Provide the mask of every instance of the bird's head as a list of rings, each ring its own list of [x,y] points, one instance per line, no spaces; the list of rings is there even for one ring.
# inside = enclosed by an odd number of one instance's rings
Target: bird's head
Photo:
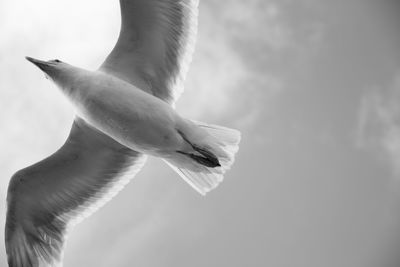
[[[58,76],[66,69],[68,64],[65,63],[57,59],[46,61],[41,60],[30,57],[26,57],[26,59],[35,65],[40,69],[46,74],[46,78],[49,78],[54,80]]]
[[[72,84],[78,75],[79,69],[69,64],[64,62],[57,59],[46,61],[41,60],[30,57],[26,57],[26,59],[35,65],[45,73],[46,78],[50,79],[64,91],[69,91]]]

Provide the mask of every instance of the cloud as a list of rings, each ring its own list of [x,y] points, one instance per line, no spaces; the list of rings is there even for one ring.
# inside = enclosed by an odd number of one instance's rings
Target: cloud
[[[378,157],[387,162],[391,165],[396,176],[400,174],[400,73],[395,76],[395,77],[392,83],[385,89],[376,88],[364,96],[361,101],[358,117],[357,141],[357,145],[362,148],[367,148],[377,152]]]
[[[231,126],[242,128],[250,126],[261,116],[267,103],[282,89],[282,80],[264,67],[272,54],[272,50],[278,52],[291,43],[287,28],[283,27],[279,18],[280,8],[273,2],[254,0],[247,2],[245,8],[236,1],[229,0],[225,2],[215,1],[205,1],[200,5],[199,28],[198,39],[193,61],[185,85],[185,93],[178,103],[178,109],[186,116],[192,118],[213,118],[212,122],[216,123],[223,120],[232,122]]]

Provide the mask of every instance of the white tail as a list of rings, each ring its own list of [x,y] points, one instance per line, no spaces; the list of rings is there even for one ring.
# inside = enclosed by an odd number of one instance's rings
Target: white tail
[[[191,161],[182,162],[181,158],[166,159],[167,164],[174,170],[190,185],[201,194],[204,195],[219,185],[223,180],[223,176],[226,171],[229,170],[233,163],[235,155],[239,148],[239,144],[241,137],[241,135],[239,131],[215,125],[211,125],[200,122],[192,121],[206,133],[206,135],[201,145],[217,157],[221,166],[217,167],[208,167],[199,164],[191,160]]]

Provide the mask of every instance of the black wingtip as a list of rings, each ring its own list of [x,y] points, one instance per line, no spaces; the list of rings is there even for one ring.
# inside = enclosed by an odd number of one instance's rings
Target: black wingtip
[[[181,151],[176,151],[179,153],[184,154],[190,157],[196,161],[197,162],[207,167],[212,167],[210,168],[217,167],[221,167],[221,166],[218,159],[213,153],[194,144],[189,141],[183,133],[178,130],[178,132],[187,143],[190,144],[193,149],[200,154],[202,155],[200,156],[190,153],[183,152]]]
[[[198,151],[202,156],[197,155],[189,153],[186,153],[181,151],[177,151],[177,153],[183,154],[191,158],[200,164],[210,168],[221,167],[221,166],[217,157],[216,157],[211,153],[207,151],[207,154],[203,153],[205,152],[201,153],[202,152]]]

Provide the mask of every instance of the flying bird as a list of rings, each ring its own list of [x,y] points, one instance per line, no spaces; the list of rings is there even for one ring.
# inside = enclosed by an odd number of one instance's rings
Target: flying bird
[[[43,61],[29,57],[27,59],[41,69],[45,74],[63,93],[75,108],[77,114],[68,138],[63,146],[53,154],[40,162],[16,172],[10,180],[7,197],[7,216],[5,234],[6,249],[9,267],[49,267],[62,266],[63,250],[68,231],[75,225],[111,199],[142,167],[148,155],[159,157],[175,170],[186,182],[203,195],[216,187],[223,179],[223,175],[231,166],[240,141],[240,131],[191,120],[180,115],[173,108],[178,96],[183,92],[183,82],[192,56],[197,28],[198,0],[120,0],[121,14],[121,31],[116,45],[97,71],[88,71],[58,60]]]

